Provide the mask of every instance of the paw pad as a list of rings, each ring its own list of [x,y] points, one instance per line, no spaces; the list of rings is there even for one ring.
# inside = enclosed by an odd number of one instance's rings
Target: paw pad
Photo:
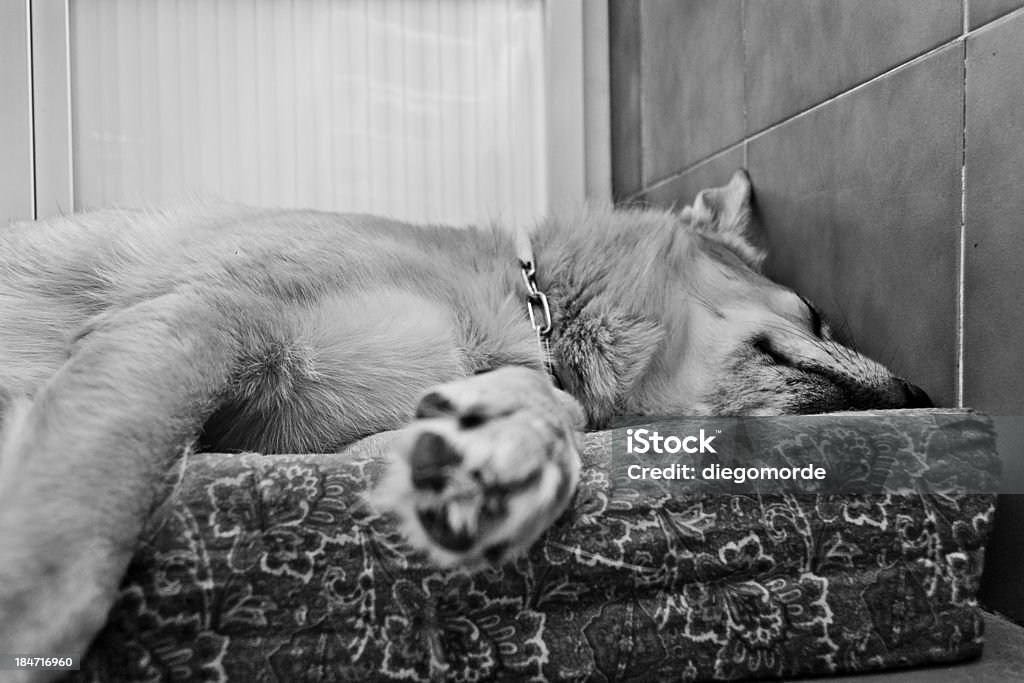
[[[555,390],[541,373],[523,368],[502,368],[489,373],[466,378],[437,387],[420,399],[416,420],[396,443],[393,466],[375,493],[377,504],[398,514],[411,542],[429,553],[439,564],[471,567],[501,562],[524,551],[564,510],[578,481],[580,408],[571,397]]]

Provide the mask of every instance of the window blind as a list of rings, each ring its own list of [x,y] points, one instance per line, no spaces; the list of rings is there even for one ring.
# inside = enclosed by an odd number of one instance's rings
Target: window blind
[[[74,184],[77,207],[172,203],[194,194],[264,206],[295,206],[375,213],[411,220],[461,224],[497,219],[509,222],[529,221],[546,210],[544,11],[542,0],[72,0],[69,14]]]

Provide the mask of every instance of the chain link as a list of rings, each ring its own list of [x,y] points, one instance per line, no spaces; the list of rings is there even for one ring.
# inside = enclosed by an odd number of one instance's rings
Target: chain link
[[[531,324],[541,340],[547,340],[551,333],[553,327],[550,309],[546,295],[538,289],[535,278],[536,268],[532,262],[521,262],[521,273],[527,289],[527,299],[526,304]]]

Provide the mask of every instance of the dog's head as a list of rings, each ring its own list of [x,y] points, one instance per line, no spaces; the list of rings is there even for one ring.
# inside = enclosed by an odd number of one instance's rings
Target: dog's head
[[[922,390],[836,340],[828,323],[810,301],[761,274],[765,254],[750,230],[751,185],[742,170],[725,187],[703,190],[692,204],[676,215],[658,211],[632,212],[627,226],[636,234],[625,243],[619,238],[619,262],[604,262],[601,287],[568,289],[567,312],[557,350],[567,388],[580,398],[594,423],[600,424],[613,414],[776,415],[882,408],[929,407],[932,402]],[[591,240],[599,245],[603,240],[599,234]]]

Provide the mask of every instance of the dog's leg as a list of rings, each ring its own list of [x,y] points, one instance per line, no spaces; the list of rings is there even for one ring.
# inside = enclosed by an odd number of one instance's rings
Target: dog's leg
[[[235,333],[246,318],[223,298],[216,305],[184,292],[151,300],[102,318],[76,345],[69,359],[36,394],[32,402],[9,413],[0,456],[0,553],[0,653],[46,655],[81,655],[104,621],[156,493],[161,475],[198,431],[228,383],[240,336]],[[3,675],[22,674],[27,681],[47,674],[9,671]]]
[[[580,465],[580,432],[584,422],[582,409],[573,397],[554,388],[544,373],[520,367],[507,367],[438,386],[425,395],[418,406],[418,419],[396,439],[392,468],[374,494],[377,504],[398,514],[410,540],[442,564],[468,566],[502,562],[524,551],[562,513],[576,488]]]

